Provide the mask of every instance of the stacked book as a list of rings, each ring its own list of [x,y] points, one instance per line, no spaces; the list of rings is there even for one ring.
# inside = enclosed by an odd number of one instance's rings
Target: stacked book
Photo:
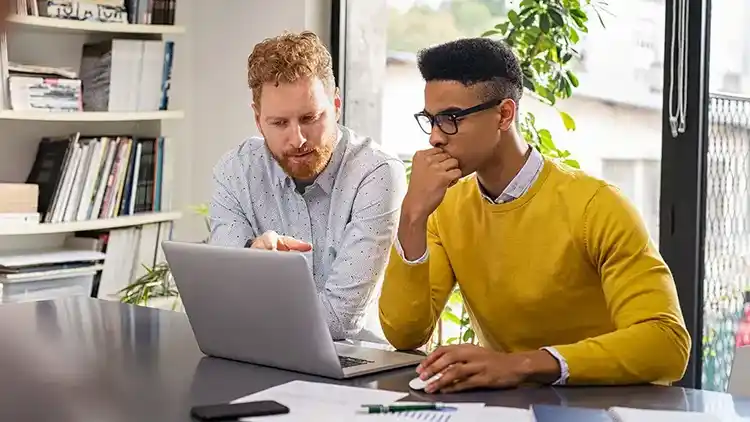
[[[92,44],[84,45],[80,71],[83,89],[83,108],[87,111],[145,111],[168,110],[169,92],[173,60],[174,43],[170,41],[115,39]]]
[[[75,296],[91,296],[95,274],[103,269],[106,256],[104,253],[90,250],[59,249],[55,250],[8,254],[0,255],[0,303],[35,301]]]
[[[0,227],[5,226],[13,226],[23,223],[39,223],[40,215],[37,211],[39,191],[38,186],[34,184],[14,183],[0,183]]]
[[[125,0],[16,0],[16,8],[15,13],[19,15],[38,16],[72,20],[87,21],[93,21],[111,23],[128,23],[128,12],[125,4]]]
[[[49,17],[62,19],[116,23],[150,24],[173,25],[175,17],[176,0],[16,0],[16,13],[20,15]]]
[[[168,204],[166,197],[170,189],[171,177],[165,165],[169,142],[167,138],[141,138],[130,136],[83,137],[78,133],[66,138],[45,138],[40,141],[35,160],[26,182],[39,185],[39,202],[38,211],[42,214],[44,223],[58,223],[133,215],[138,213],[162,211]]]
[[[82,93],[82,84],[75,71],[69,69],[52,67],[15,64],[11,62],[8,66],[9,74],[8,83],[10,94],[10,105],[13,110],[26,111],[41,111],[74,112],[83,110]]]

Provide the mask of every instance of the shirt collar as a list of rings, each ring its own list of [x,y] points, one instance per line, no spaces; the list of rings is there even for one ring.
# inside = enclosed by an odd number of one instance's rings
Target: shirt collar
[[[493,199],[487,195],[485,188],[480,185],[478,177],[476,178],[479,189],[482,195],[487,201],[498,204],[508,202],[519,198],[529,190],[536,179],[543,166],[544,162],[542,155],[536,148],[530,147],[530,154],[523,166],[502,193],[497,197]]]
[[[332,191],[335,180],[345,152],[349,136],[347,129],[340,125],[337,125],[337,136],[331,158],[323,171],[309,187],[317,185],[329,195]],[[270,167],[272,176],[276,179],[279,184],[294,188],[294,182],[292,178],[288,176],[275,159],[269,152],[269,156],[271,163]]]

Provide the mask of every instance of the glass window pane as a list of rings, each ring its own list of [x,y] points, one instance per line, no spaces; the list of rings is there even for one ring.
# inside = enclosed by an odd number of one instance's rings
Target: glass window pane
[[[748,187],[750,176],[750,27],[746,24],[750,16],[750,2],[739,0],[712,0],[711,7],[709,127],[706,187],[705,241],[704,256],[704,322],[702,387],[706,389],[726,391],[735,347],[750,343],[750,248],[750,193]]]

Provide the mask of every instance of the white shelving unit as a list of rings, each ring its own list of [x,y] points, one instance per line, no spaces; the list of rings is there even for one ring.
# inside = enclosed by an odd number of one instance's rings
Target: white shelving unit
[[[108,230],[120,228],[140,226],[150,224],[171,222],[178,220],[181,216],[181,212],[152,212],[107,219],[96,219],[62,223],[0,225],[0,236],[13,236],[47,234],[57,234],[72,233],[82,231],[91,231]]]
[[[182,119],[185,115],[180,111],[127,112],[60,112],[26,111],[2,110],[0,113],[0,120],[7,120],[41,121],[56,122],[131,122],[154,121]]]
[[[34,161],[39,142],[43,137],[58,137],[78,133],[82,136],[126,136],[149,137],[170,136],[164,133],[162,122],[184,119],[183,113],[172,100],[167,111],[102,112],[56,112],[11,110],[6,97],[6,109],[0,109],[0,182],[25,182]],[[185,32],[185,27],[173,25],[150,25],[78,21],[32,16],[10,16],[6,34],[8,60],[21,64],[67,67],[79,70],[83,43],[108,39],[175,40],[175,56],[180,54],[180,44],[179,35]],[[142,227],[144,234],[147,226],[160,233],[158,239],[163,239],[162,234],[171,230],[172,223],[181,218],[182,212],[171,209],[171,203],[161,202],[161,212],[146,212],[112,218],[105,218],[55,223],[0,223],[0,252],[5,253],[18,250],[47,249],[62,246],[76,232],[106,232],[122,229]],[[175,154],[170,152],[179,147],[179,140],[170,137],[169,149],[165,154],[164,170],[174,174]],[[159,259],[160,248],[148,246],[154,256],[152,262]],[[140,259],[143,255],[144,235],[140,237]],[[8,81],[3,79],[4,93],[8,92]],[[164,201],[172,195],[164,195]]]
[[[114,23],[107,23],[79,21],[33,16],[16,16],[9,17],[8,22],[15,26],[32,28],[43,31],[56,33],[65,32],[74,32],[85,33],[98,32],[114,34],[149,34],[154,35],[177,34],[181,34],[185,32],[185,28],[181,26],[171,25],[149,25]]]

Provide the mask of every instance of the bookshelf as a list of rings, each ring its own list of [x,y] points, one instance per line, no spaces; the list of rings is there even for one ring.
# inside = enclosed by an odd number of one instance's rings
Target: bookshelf
[[[150,224],[169,223],[178,220],[183,215],[179,212],[151,212],[121,217],[105,219],[95,219],[63,223],[26,224],[4,225],[0,225],[0,236],[15,236],[49,234],[65,234],[86,231],[99,231],[130,227],[136,227]]]
[[[36,121],[59,122],[132,122],[174,120],[182,119],[184,115],[182,111],[159,111],[141,112],[137,111],[131,112],[98,112],[92,111],[70,112],[25,111],[3,110],[0,113],[0,120],[15,120]]]
[[[38,31],[63,33],[67,32],[78,33],[94,33],[99,32],[124,35],[129,34],[146,34],[155,35],[182,34],[186,31],[184,27],[175,25],[137,24],[93,22],[69,20],[36,16],[26,16],[14,15],[7,21],[12,25],[19,28]]]
[[[0,253],[7,254],[91,245],[104,252],[106,257],[92,282],[92,295],[99,297],[104,284],[109,293],[135,280],[142,270],[142,265],[150,266],[161,259],[160,241],[171,236],[172,226],[183,214],[172,206],[173,177],[180,141],[170,134],[177,133],[184,114],[172,97],[171,81],[173,64],[181,52],[180,39],[186,28],[172,24],[127,23],[129,12],[117,22],[53,18],[50,9],[55,1],[22,0],[30,9],[9,17],[5,32],[0,35],[0,237]],[[3,184],[38,184],[38,222],[3,219]],[[123,0],[123,7],[153,7],[168,0]],[[90,0],[76,0],[83,6],[102,7]],[[162,14],[162,22],[174,22]]]

